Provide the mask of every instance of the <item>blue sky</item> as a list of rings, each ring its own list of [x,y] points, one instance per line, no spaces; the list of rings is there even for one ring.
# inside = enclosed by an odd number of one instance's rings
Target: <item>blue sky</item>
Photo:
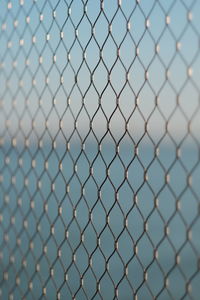
[[[5,119],[10,119],[10,134],[16,134],[20,118],[22,131],[28,136],[31,129],[33,119],[36,131],[41,134],[48,128],[53,137],[58,132],[60,120],[67,137],[71,135],[75,123],[82,136],[86,135],[89,130],[91,118],[94,132],[100,137],[106,132],[108,123],[112,134],[119,138],[124,134],[126,122],[128,125],[129,131],[136,141],[143,135],[145,125],[153,139],[158,140],[164,134],[167,120],[169,131],[174,138],[180,140],[187,132],[188,119],[192,118],[191,129],[198,138],[199,80],[199,19],[198,12],[200,8],[200,1],[166,1],[142,0],[138,1],[126,0],[101,0],[46,1],[42,0],[32,1],[0,1],[0,16],[1,34],[0,38],[1,50],[0,55],[1,67],[0,80],[2,88],[0,94],[4,110],[2,118],[2,132],[5,127]]]

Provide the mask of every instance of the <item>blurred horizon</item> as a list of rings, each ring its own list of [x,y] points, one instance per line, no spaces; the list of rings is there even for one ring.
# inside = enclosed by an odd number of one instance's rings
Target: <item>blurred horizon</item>
[[[32,9],[31,1],[2,1],[0,5],[1,13],[0,19],[2,35],[0,39],[1,45],[0,64],[0,79],[2,83],[0,135],[7,130],[9,138],[16,136],[20,143],[23,135],[33,140],[34,132],[38,138],[45,135],[45,131],[50,132],[53,139],[61,130],[67,141],[75,129],[84,138],[92,130],[99,139],[109,132],[117,139],[121,138],[127,131],[136,143],[142,138],[146,131],[156,144],[166,132],[178,143],[185,139],[188,144],[200,139],[199,122],[200,113],[198,91],[200,63],[198,36],[194,33],[198,28],[198,17],[197,12],[200,7],[199,1],[192,4],[182,1],[142,1],[118,1],[114,0],[94,1],[46,1],[36,1]]]

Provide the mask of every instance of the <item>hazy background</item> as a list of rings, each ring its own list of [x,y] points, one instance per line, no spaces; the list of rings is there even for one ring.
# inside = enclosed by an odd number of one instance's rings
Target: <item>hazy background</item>
[[[199,114],[198,92],[199,82],[199,39],[198,32],[199,28],[198,19],[199,3],[189,1],[120,1],[120,7],[117,0],[101,1],[42,1],[26,1],[1,2],[1,29],[2,33],[0,38],[1,48],[1,103],[3,107],[1,111],[1,133],[6,129],[6,119],[10,134],[20,140],[28,136],[31,142],[37,132],[38,137],[49,138],[45,132],[47,128],[54,139],[61,126],[64,134],[59,134],[67,139],[72,135],[75,125],[83,139],[91,129],[99,139],[107,132],[107,126],[114,137],[120,139],[125,133],[125,124],[128,128],[129,133],[136,142],[144,135],[146,126],[153,141],[157,142],[167,131],[178,142],[186,135],[189,129],[195,137],[199,138],[198,122]],[[188,119],[192,121],[188,129]],[[94,139],[91,132],[89,138]]]
[[[0,207],[0,298],[5,299],[81,299],[133,299],[133,295],[139,299],[199,299],[200,220],[199,215],[200,174],[199,153],[199,105],[200,56],[199,51],[199,22],[200,2],[188,0],[143,0],[139,1],[131,0],[63,0],[7,1],[0,1]]]

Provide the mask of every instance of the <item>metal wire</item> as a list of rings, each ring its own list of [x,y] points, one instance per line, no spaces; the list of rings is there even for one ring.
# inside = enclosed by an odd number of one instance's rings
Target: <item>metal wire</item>
[[[200,63],[200,23],[199,18],[200,4],[199,0],[56,0],[29,0],[9,1],[1,0],[0,5],[0,231],[0,299],[199,299],[200,217],[199,179],[200,173],[200,137],[199,133],[200,99],[199,77]]]

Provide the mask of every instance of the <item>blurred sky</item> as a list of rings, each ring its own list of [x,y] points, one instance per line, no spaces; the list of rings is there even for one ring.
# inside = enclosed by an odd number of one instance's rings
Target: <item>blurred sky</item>
[[[72,135],[75,125],[82,137],[86,137],[91,125],[97,137],[101,138],[109,127],[111,134],[117,139],[123,136],[128,125],[129,132],[136,142],[140,139],[144,132],[146,127],[151,138],[156,142],[163,136],[167,127],[169,133],[175,140],[180,141],[188,133],[188,124],[194,137],[199,138],[199,89],[200,67],[199,44],[199,17],[200,1],[168,0],[139,0],[103,0],[64,0],[57,1],[51,0],[39,0],[9,1],[2,0],[0,4],[0,61],[1,65],[0,78],[1,89],[0,94],[1,104],[0,135],[8,128],[9,135],[14,135],[18,138],[23,135],[29,136],[33,126],[38,136],[45,136],[44,132],[48,129],[52,137],[56,136],[60,126],[66,139]]]

